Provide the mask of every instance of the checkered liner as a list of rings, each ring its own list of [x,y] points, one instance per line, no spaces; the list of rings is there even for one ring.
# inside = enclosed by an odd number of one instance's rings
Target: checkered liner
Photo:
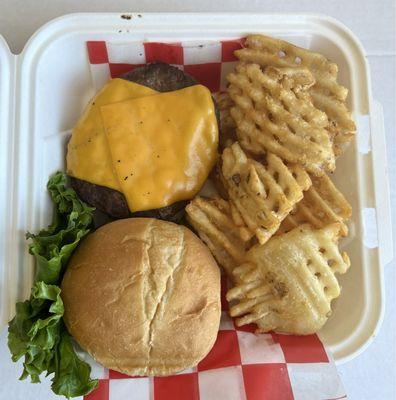
[[[213,92],[217,92],[226,88],[226,75],[234,68],[236,60],[234,50],[241,48],[243,43],[243,39],[218,42],[200,43],[195,42],[179,43],[155,43],[151,42],[113,43],[108,43],[101,41],[93,41],[87,42],[88,52],[94,86],[98,90],[108,79],[117,77],[124,73],[151,62],[162,61],[176,66],[194,77],[200,83],[206,86]]]
[[[317,335],[303,336],[291,336],[275,334],[254,334],[254,326],[237,328],[228,314],[228,305],[225,298],[228,283],[222,277],[222,316],[218,336],[214,346],[210,352],[196,367],[168,377],[131,377],[111,370],[107,370],[90,360],[93,370],[93,374],[100,378],[99,388],[83,399],[88,400],[122,400],[126,399],[141,400],[269,400],[316,400],[345,399],[346,395],[334,364]],[[110,78],[114,78],[139,66],[156,61],[162,61],[177,66],[194,77],[213,92],[226,89],[226,74],[234,68],[235,62],[234,50],[243,47],[243,38],[218,42],[149,43],[145,42],[111,43],[100,41],[88,41],[87,45],[93,83],[97,90]]]

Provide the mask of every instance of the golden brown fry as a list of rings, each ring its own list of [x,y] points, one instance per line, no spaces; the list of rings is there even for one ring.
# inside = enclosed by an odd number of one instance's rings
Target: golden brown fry
[[[303,225],[283,235],[274,237],[264,245],[256,245],[247,252],[244,264],[234,269],[236,286],[227,292],[227,301],[238,301],[236,305],[232,305],[230,309],[231,316],[237,317],[236,324],[240,326],[250,323],[256,323],[259,332],[267,332],[273,330],[286,333],[297,334],[309,334],[317,332],[324,324],[331,312],[331,301],[340,295],[340,287],[334,273],[345,273],[350,264],[348,256],[344,253],[340,253],[337,243],[340,229],[339,224],[331,224],[320,230],[315,230],[308,225]]]
[[[351,206],[340,191],[336,187],[328,176],[325,175],[321,177],[311,177],[312,183],[311,188],[306,191],[302,200],[296,205],[291,213],[285,218],[276,234],[281,234],[290,230],[304,223],[309,223],[316,228],[322,228],[327,225],[336,222],[341,223],[341,235],[346,236],[348,232],[346,222],[351,217],[352,211]]]
[[[340,154],[344,143],[349,142],[353,137],[356,131],[356,127],[346,104],[346,99],[348,94],[348,90],[337,82],[338,66],[322,55],[293,45],[287,42],[277,39],[261,35],[250,35],[245,42],[245,48],[235,52],[236,56],[242,61],[258,64],[263,67],[269,66],[295,68],[305,67],[309,69],[315,78],[316,83],[309,90],[315,106],[326,113],[330,122],[329,131],[334,138],[334,148],[336,154]]]
[[[297,164],[289,168],[279,157],[269,152],[266,156],[265,165],[247,157],[237,142],[223,151],[221,171],[222,180],[231,202],[239,212],[250,231],[255,235],[261,244],[265,243],[277,230],[282,220],[286,217],[293,207],[303,196],[303,191],[310,187],[311,181],[307,173]]]
[[[246,227],[237,210],[228,202],[218,197],[210,200],[199,197],[195,197],[186,208],[187,218],[190,223],[195,229],[200,237],[206,244],[209,248],[219,264],[224,268],[229,277],[233,279],[232,270],[243,261],[246,247],[250,240],[252,235]]]
[[[328,123],[327,115],[313,106],[308,90],[315,82],[313,76],[306,68],[278,68],[268,67],[262,70],[258,64],[245,63],[241,62],[237,66],[235,72],[228,74],[230,96],[236,105],[230,109],[237,126],[237,134],[242,146],[252,152],[259,154],[265,151],[269,151],[289,162],[302,164],[308,171],[320,176],[325,171],[333,171],[335,167],[335,158],[331,140],[327,129]]]
[[[230,113],[230,109],[234,104],[230,97],[228,92],[216,92],[214,96],[220,115],[220,135],[219,140],[220,148],[222,149],[231,144],[236,140],[236,128],[235,123]]]

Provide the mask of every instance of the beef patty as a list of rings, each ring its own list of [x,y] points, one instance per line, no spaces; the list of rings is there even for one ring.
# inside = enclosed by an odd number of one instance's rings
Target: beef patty
[[[106,215],[112,218],[143,217],[157,218],[174,222],[178,222],[184,216],[184,211],[187,201],[180,201],[165,207],[149,210],[130,213],[125,197],[121,192],[72,177],[70,177],[70,184],[82,200],[94,207],[102,213],[98,219],[98,226],[107,221]],[[160,92],[166,92],[173,91],[198,84],[194,78],[175,67],[165,63],[157,62],[141,67],[135,69],[122,75],[120,78],[140,84]],[[217,121],[220,121],[217,105],[214,100]]]

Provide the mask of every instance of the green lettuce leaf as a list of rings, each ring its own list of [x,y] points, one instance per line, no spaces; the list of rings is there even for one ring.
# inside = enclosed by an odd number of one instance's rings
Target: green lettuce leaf
[[[55,368],[55,376],[53,380],[52,388],[55,393],[68,397],[73,397],[85,395],[97,387],[98,383],[98,380],[90,380],[90,374],[91,368],[87,363],[79,359],[74,351],[71,338],[67,331],[63,331],[56,355]]]
[[[16,361],[25,356],[23,365],[24,367],[21,379],[23,379],[30,375],[32,382],[40,382],[39,375],[49,367],[54,357],[53,350],[59,342],[60,336],[60,322],[63,315],[63,303],[60,296],[60,287],[53,285],[48,285],[43,282],[37,282],[32,289],[30,299],[16,304],[16,315],[9,325],[8,345],[12,354],[12,360]]]
[[[28,250],[36,258],[36,276],[29,300],[16,304],[16,316],[9,322],[8,337],[8,344],[14,363],[24,356],[23,371],[20,379],[24,379],[30,376],[32,383],[41,382],[39,377],[44,371],[48,375],[54,373],[52,388],[55,393],[68,397],[76,397],[89,393],[98,385],[98,381],[90,379],[90,366],[78,358],[74,351],[71,338],[63,322],[64,306],[60,295],[61,291],[59,285],[63,275],[64,269],[74,250],[85,235],[89,232],[92,221],[92,213],[94,209],[81,202],[74,191],[66,186],[67,178],[64,173],[59,172],[50,178],[47,187],[55,207],[52,224],[45,229],[40,231],[38,235],[28,233],[27,238],[32,240]]]
[[[92,213],[94,209],[83,202],[79,200],[74,190],[66,187],[67,178],[64,173],[58,172],[48,181],[47,188],[55,207],[53,221],[51,225],[46,229],[40,231],[38,235],[27,233],[27,239],[32,239],[29,249],[30,254],[34,255],[36,260],[36,281],[43,281],[49,284],[53,284],[58,282],[68,260],[81,239],[89,232],[89,228],[92,223]]]

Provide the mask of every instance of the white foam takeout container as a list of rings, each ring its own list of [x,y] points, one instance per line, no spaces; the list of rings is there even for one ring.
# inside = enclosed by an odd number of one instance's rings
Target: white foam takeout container
[[[252,33],[262,33],[282,38],[299,45],[321,52],[339,65],[339,81],[350,89],[348,100],[358,126],[357,139],[338,160],[334,179],[353,207],[349,238],[343,240],[342,245],[350,256],[352,265],[348,273],[340,278],[343,293],[333,304],[334,312],[320,335],[337,362],[345,362],[363,351],[375,335],[380,325],[384,312],[383,267],[392,259],[391,223],[382,107],[372,98],[369,69],[363,48],[352,32],[335,20],[324,16],[305,14],[288,15],[225,13],[219,14],[140,14],[131,14],[131,19],[121,18],[121,14],[78,14],[65,16],[50,22],[33,35],[20,55],[13,55],[0,35],[0,302],[0,327],[4,327],[14,313],[14,302],[28,297],[33,277],[33,257],[28,254],[25,238],[25,231],[36,231],[50,222],[52,209],[46,190],[46,183],[50,174],[65,167],[65,145],[67,136],[94,92],[86,50],[86,40],[127,41],[162,41],[215,40],[236,38]]]

